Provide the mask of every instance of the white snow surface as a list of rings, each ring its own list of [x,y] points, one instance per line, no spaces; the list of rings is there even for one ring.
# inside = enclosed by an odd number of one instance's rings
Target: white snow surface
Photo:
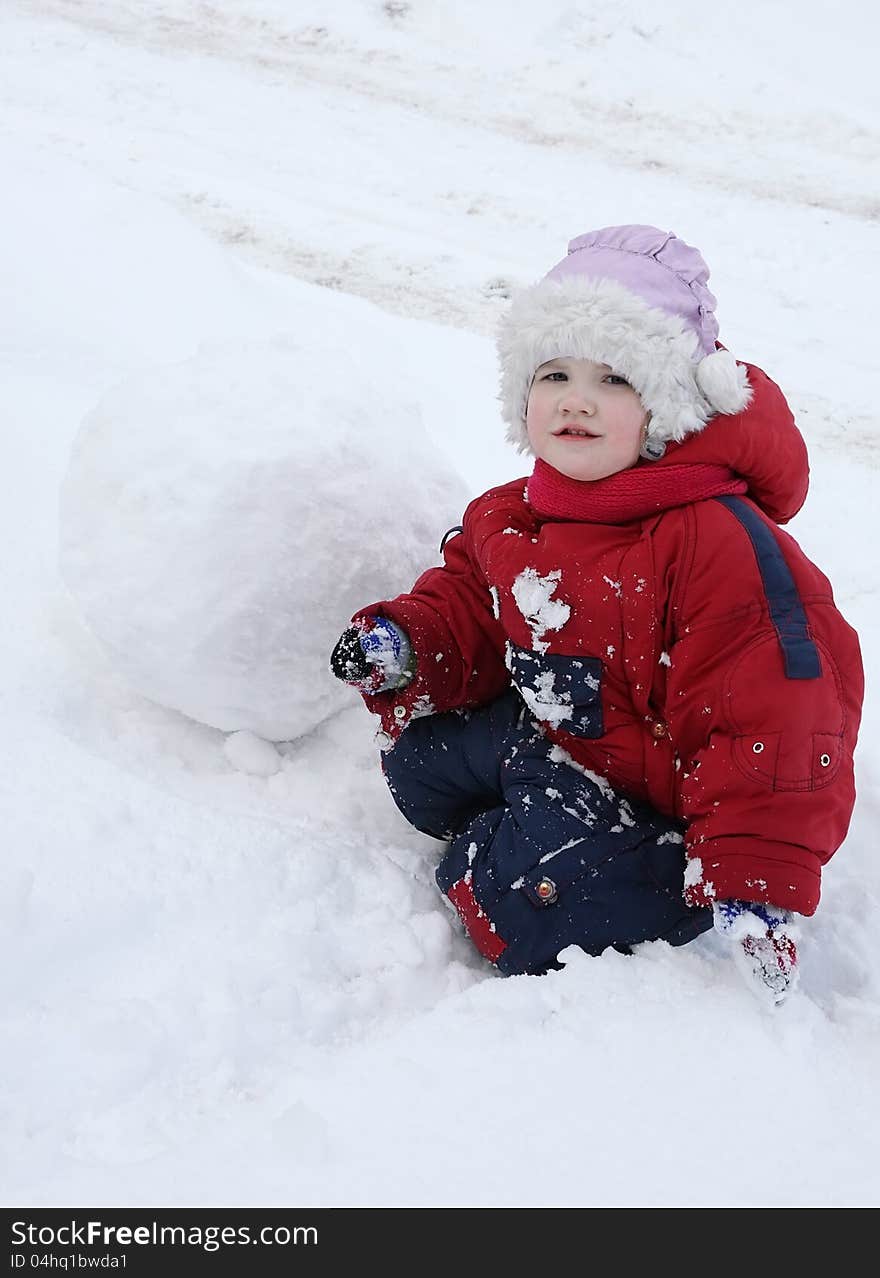
[[[874,554],[879,449],[874,315],[879,286],[877,8],[857,0],[784,6],[549,2],[543,5],[301,0],[7,0],[0,10],[0,256],[3,423],[0,804],[3,818],[2,1199],[7,1205],[873,1205],[880,1201],[880,960],[878,590]],[[461,514],[446,508],[457,474],[463,498],[524,473],[522,460],[503,445],[491,333],[511,288],[541,276],[580,231],[629,220],[670,227],[707,255],[725,343],[785,387],[811,450],[812,494],[790,529],[830,578],[863,643],[869,685],[857,762],[859,797],[850,835],[825,872],[820,911],[802,926],[800,992],[778,1011],[753,998],[712,934],[679,951],[653,943],[631,957],[566,952],[564,969],[542,978],[501,979],[469,948],[432,883],[441,845],[412,831],[394,809],[379,772],[373,720],[357,699],[319,705],[326,674],[317,634],[343,628],[357,584],[375,571],[406,590],[416,526],[432,546]],[[161,619],[133,597],[178,541],[173,588],[193,578],[187,521],[199,508],[233,558],[259,556],[267,666],[287,643],[304,655],[281,702],[299,719],[274,747],[243,720],[231,735],[194,718],[181,673],[146,655]],[[289,386],[303,346],[346,352],[331,386]],[[244,496],[225,522],[191,471],[230,477],[238,455]],[[99,631],[119,625],[142,684],[81,620],[85,603],[100,609]],[[407,500],[398,541],[381,541],[393,474]],[[146,697],[146,672],[172,681],[176,710]],[[304,421],[300,406],[341,404],[339,423]],[[374,516],[356,535],[332,493]],[[58,570],[60,543],[77,558],[73,598]],[[379,389],[368,407],[346,392],[364,376]],[[434,455],[397,403],[416,404]],[[291,551],[294,543],[320,556],[306,572]],[[135,460],[143,461],[143,508],[136,508]],[[114,506],[99,483],[122,481]],[[188,403],[194,432],[176,436]]]

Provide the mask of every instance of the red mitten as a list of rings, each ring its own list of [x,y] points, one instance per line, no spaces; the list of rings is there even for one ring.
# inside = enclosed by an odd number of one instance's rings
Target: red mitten
[[[713,904],[713,925],[729,944],[733,960],[749,987],[762,1001],[778,1006],[796,989],[799,975],[797,949],[798,930],[789,911],[755,902],[727,899]]]

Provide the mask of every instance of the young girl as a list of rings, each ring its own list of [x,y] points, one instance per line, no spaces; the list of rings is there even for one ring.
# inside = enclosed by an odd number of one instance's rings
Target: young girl
[[[332,653],[332,672],[358,689],[382,722],[383,770],[399,810],[419,829],[449,843],[436,875],[480,952],[504,973],[545,973],[570,943],[594,954],[659,938],[679,946],[715,924],[756,992],[781,1003],[798,976],[793,914],[812,916],[819,901],[821,869],[845,837],[854,802],[853,758],[864,682],[857,637],[835,607],[829,582],[779,526],[799,511],[807,493],[806,449],[781,392],[758,367],[738,363],[720,344],[706,263],[677,236],[641,225],[590,232],[570,242],[567,257],[513,303],[500,331],[501,401],[511,443],[536,457],[532,474],[477,497],[441,545],[445,563],[422,574],[410,593],[360,610]]]

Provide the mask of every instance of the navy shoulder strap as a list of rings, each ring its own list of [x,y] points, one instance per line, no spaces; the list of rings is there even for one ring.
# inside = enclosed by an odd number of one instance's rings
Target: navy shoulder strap
[[[810,635],[806,615],[794,581],[773,532],[753,508],[736,496],[717,496],[717,500],[735,516],[749,536],[757,561],[772,622],[776,631],[782,652],[786,677],[790,679],[819,679],[822,673],[818,650]]]

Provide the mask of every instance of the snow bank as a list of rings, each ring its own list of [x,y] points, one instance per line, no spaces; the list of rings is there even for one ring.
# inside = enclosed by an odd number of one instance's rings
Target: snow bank
[[[462,482],[444,465],[423,429],[419,407],[398,395],[393,369],[371,368],[343,350],[280,338],[275,342],[214,343],[183,363],[135,374],[108,393],[85,419],[75,442],[61,496],[61,570],[87,624],[109,652],[117,668],[142,695],[219,729],[250,731],[273,742],[301,736],[352,697],[329,673],[328,656],[335,639],[356,607],[408,588],[421,570],[438,560],[438,530],[457,522],[468,497]]]

